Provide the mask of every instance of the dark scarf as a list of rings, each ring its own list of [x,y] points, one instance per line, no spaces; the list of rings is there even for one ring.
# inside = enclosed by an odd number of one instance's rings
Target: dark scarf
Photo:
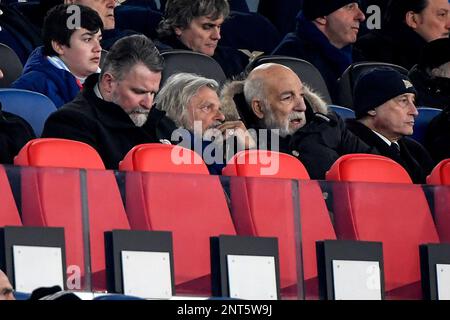
[[[332,45],[326,36],[310,21],[304,17],[301,11],[296,18],[297,21],[296,32],[299,36],[307,39],[311,43],[315,45],[315,49],[317,50],[319,55],[324,56],[334,65],[338,67],[338,71],[341,75],[352,62],[353,60],[352,53],[352,46],[348,45],[340,50],[333,45]]]

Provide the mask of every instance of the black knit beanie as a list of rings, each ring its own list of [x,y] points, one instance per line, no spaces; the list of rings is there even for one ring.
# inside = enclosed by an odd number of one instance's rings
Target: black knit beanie
[[[319,17],[326,16],[346,5],[355,2],[359,3],[359,0],[304,0],[302,10],[303,14],[307,19],[311,21]]]
[[[354,87],[353,95],[354,99],[353,104],[356,118],[358,119],[366,115],[369,110],[372,110],[388,101],[389,100],[403,94],[408,93],[418,94],[417,93],[413,85],[407,76],[389,67],[378,67],[363,73],[358,78]]]

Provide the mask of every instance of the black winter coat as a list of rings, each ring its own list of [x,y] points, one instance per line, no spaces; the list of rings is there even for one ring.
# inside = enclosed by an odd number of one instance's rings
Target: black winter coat
[[[376,30],[365,35],[359,38],[355,44],[356,49],[359,51],[366,61],[376,61],[390,63],[399,65],[409,70],[416,64],[419,62],[422,50],[426,43],[426,41],[418,34],[407,26],[403,24],[397,27],[393,27],[380,30]],[[360,59],[355,59],[355,61],[360,61]]]
[[[438,162],[444,159],[450,158],[450,106],[447,106],[443,111],[431,121],[428,127],[425,138],[425,146],[432,156],[435,161]]]
[[[1,104],[0,106],[0,163],[7,164],[12,164],[14,158],[18,153],[23,146],[31,139],[35,138],[35,134],[32,128],[25,120],[20,117],[10,113],[1,111]]]
[[[326,116],[317,112],[313,119],[303,127],[296,131],[292,137],[290,137],[287,144],[281,143],[281,149],[285,144],[289,148],[281,151],[288,153],[298,158],[306,168],[309,174],[311,179],[324,179],[326,173],[336,160],[342,155],[354,153],[378,153],[375,149],[370,147],[347,129],[342,119],[334,114],[329,114]]]
[[[165,116],[165,112],[152,108],[147,122],[141,127],[136,127],[130,118],[119,105],[105,101],[97,97],[93,89],[98,80],[98,74],[93,74],[86,80],[84,88],[72,102],[66,104],[47,119],[42,136],[70,139],[87,143],[96,149],[102,158],[107,169],[117,169],[119,163],[130,149],[139,144],[160,142],[161,138],[170,140],[171,132],[177,128],[172,121]]]
[[[409,174],[414,183],[422,184],[426,183],[426,177],[431,171],[434,165],[434,163],[431,157],[425,148],[418,142],[410,138],[406,137],[401,138],[398,142],[400,149],[400,156],[393,151],[387,144],[368,127],[354,119],[347,119],[346,123],[348,129],[370,146],[375,148],[378,150],[379,154],[390,158],[404,167],[404,168]]]
[[[450,106],[450,78],[446,78],[438,77],[432,78],[416,64],[409,73],[409,77],[412,82],[418,93],[416,100],[416,104],[419,106],[431,107],[436,108],[443,109],[448,106]]]

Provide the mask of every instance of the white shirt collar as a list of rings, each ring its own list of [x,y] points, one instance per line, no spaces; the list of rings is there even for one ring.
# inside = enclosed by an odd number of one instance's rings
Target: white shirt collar
[[[48,61],[54,66],[59,69],[65,70],[70,73],[76,78],[80,81],[81,84],[84,84],[86,77],[78,77],[74,75],[73,74],[69,69],[62,59],[61,59],[57,56],[47,56]],[[100,73],[102,71],[101,70],[98,66],[96,73]]]
[[[398,143],[396,142],[391,142],[391,141],[381,134],[373,130],[372,130],[375,134],[381,138],[388,146],[392,146],[390,145],[393,143],[397,144],[397,146],[399,146]]]

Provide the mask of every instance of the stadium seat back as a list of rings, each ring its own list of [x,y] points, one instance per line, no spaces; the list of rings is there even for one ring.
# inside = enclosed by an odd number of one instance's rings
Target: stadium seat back
[[[172,161],[171,152],[177,146],[146,144],[133,148],[119,165],[120,170],[136,170],[142,172],[128,172],[126,180],[126,197],[127,211],[132,229],[146,230],[171,231],[173,236],[176,293],[211,295],[210,273],[210,237],[223,234],[232,235],[236,234],[227,205],[225,196],[218,177],[209,175],[206,165],[202,162],[195,165],[189,165],[177,164]],[[186,153],[191,153],[190,160],[199,157],[192,150],[184,149]]]
[[[165,61],[165,67],[162,73],[161,86],[173,74],[181,72],[194,73],[204,77],[214,79],[221,85],[225,84],[226,77],[221,67],[213,58],[201,53],[184,50],[169,50],[161,53]]]
[[[441,241],[450,242],[450,159],[445,159],[438,163],[427,178],[427,183],[433,185],[434,197],[434,216],[436,225]]]
[[[354,110],[353,101],[353,89],[355,84],[357,80],[361,74],[375,68],[380,67],[387,67],[392,68],[396,70],[405,75],[408,75],[408,70],[400,66],[394,64],[379,62],[357,62],[352,64],[346,69],[338,80],[337,86],[338,88],[337,92],[338,94],[336,101],[337,104]]]
[[[22,75],[23,66],[19,58],[15,52],[11,48],[4,44],[0,44],[0,55],[3,59],[0,59],[0,70],[2,70],[4,76],[0,81],[0,88],[7,88],[17,79]]]
[[[0,204],[0,227],[9,226],[20,226],[22,225],[18,210],[13,196],[9,181],[5,171],[4,167],[0,165]]]
[[[113,172],[105,171],[101,158],[93,148],[86,144],[70,140],[46,138],[32,140],[26,144],[15,159],[15,164],[23,166],[46,167],[46,169],[22,168],[22,216],[24,225],[39,226],[64,227],[65,231],[67,262],[67,266],[75,265],[79,267],[83,278],[85,274],[85,258],[87,254],[84,249],[83,233],[89,230],[89,245],[93,290],[106,290],[105,252],[104,243],[104,232],[116,229],[129,229],[129,225],[115,177]],[[87,205],[89,217],[88,227],[83,224],[83,201],[84,193],[82,189],[80,171],[74,168],[82,168],[89,169],[86,174],[86,185]],[[66,169],[53,169],[48,167],[65,167]]]
[[[0,89],[0,100],[2,104],[2,110],[12,113],[21,117],[29,123],[38,137],[41,135],[46,120],[52,112],[56,111],[56,107],[50,99],[44,95],[39,93],[20,89]]]
[[[428,204],[420,185],[413,185],[405,170],[391,159],[381,156],[358,154],[350,154],[339,158],[330,169],[326,176],[327,180],[345,182],[349,183],[337,183],[333,185],[334,211],[334,217],[335,227],[338,238],[350,240],[379,241],[383,243],[385,286],[388,298],[421,298],[420,281],[420,264],[418,248],[420,244],[435,243],[439,240]]]
[[[424,144],[426,131],[430,122],[431,122],[433,118],[440,114],[442,111],[441,109],[425,107],[417,107],[418,115],[415,119],[413,134],[411,137],[422,144]]]
[[[336,105],[330,105],[329,108],[336,113],[343,119],[354,119],[355,117],[355,112],[351,109],[344,107]]]
[[[223,171],[224,175],[248,178],[231,178],[230,184],[232,215],[238,233],[244,235],[278,237],[280,258],[280,276],[282,292],[289,294],[297,283],[295,226],[292,179],[299,180],[299,191],[301,231],[301,238],[303,254],[303,267],[304,279],[316,284],[315,288],[307,285],[306,290],[307,296],[317,296],[317,271],[315,241],[329,239],[335,239],[336,237],[320,187],[316,181],[310,181],[308,173],[302,164],[295,158],[289,155],[271,151],[252,150],[239,152],[231,159]],[[266,166],[264,159],[271,155],[278,155],[279,171],[270,176],[261,174],[261,169]]]

